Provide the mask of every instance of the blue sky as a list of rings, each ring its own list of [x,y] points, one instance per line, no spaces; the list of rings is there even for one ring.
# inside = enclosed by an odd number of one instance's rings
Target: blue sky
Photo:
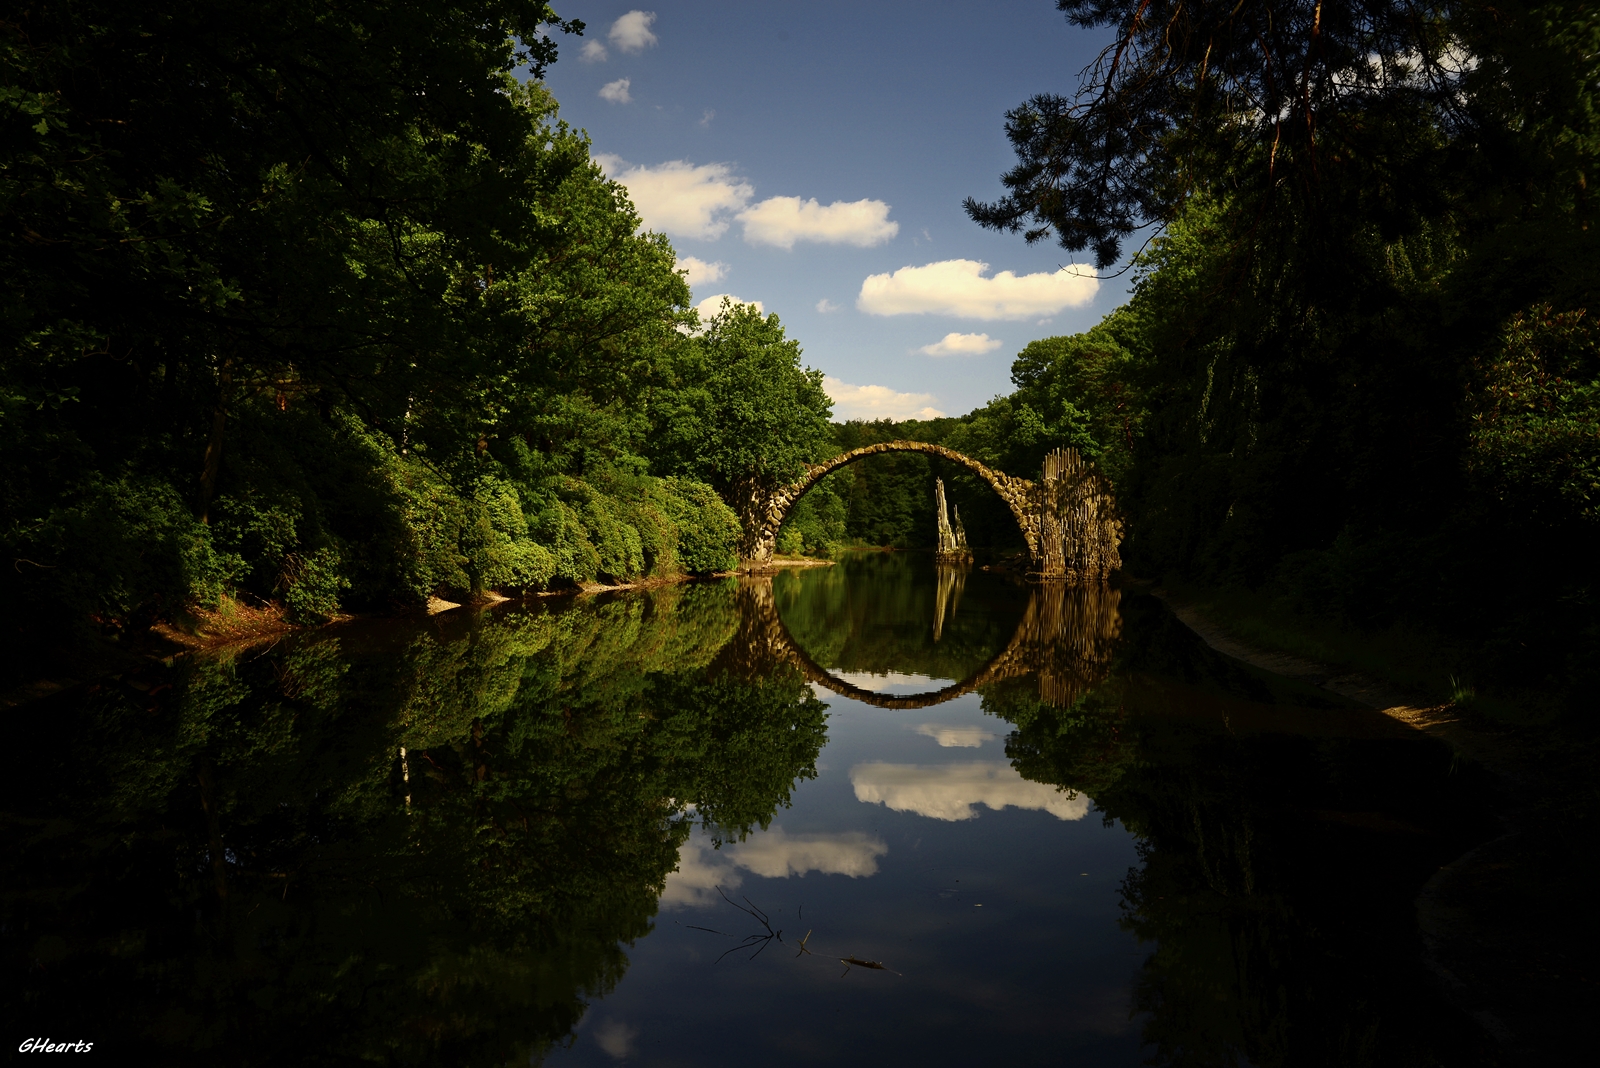
[[[960,209],[965,195],[994,200],[1000,193],[999,175],[1015,161],[1003,132],[1004,112],[1038,91],[1071,92],[1102,41],[1067,24],[1049,0],[1000,0],[981,5],[934,2],[787,2],[708,0],[647,4],[557,0],[558,13],[587,23],[584,38],[561,37],[561,57],[546,77],[566,121],[587,131],[607,172],[627,185],[648,226],[668,234],[690,275],[696,303],[727,293],[776,313],[804,349],[806,364],[824,371],[837,418],[962,414],[1009,390],[1010,361],[1029,340],[1085,330],[1126,298],[1126,277],[1102,281],[1058,246],[982,231]]]

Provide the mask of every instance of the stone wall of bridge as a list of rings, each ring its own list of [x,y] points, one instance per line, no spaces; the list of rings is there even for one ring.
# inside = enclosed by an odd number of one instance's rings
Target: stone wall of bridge
[[[988,484],[1012,512],[1029,551],[1032,572],[1047,578],[1100,579],[1121,565],[1117,547],[1121,532],[1108,482],[1074,450],[1058,450],[1048,456],[1040,483],[1006,474],[946,446],[907,440],[870,444],[807,467],[804,474],[792,482],[769,491],[751,483],[736,488],[734,506],[744,529],[740,555],[746,569],[760,569],[771,563],[779,530],[792,507],[826,476],[866,456],[892,452],[916,452],[932,455],[966,467]]]

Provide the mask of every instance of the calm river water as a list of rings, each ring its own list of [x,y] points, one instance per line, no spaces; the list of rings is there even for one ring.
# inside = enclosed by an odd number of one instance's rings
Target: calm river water
[[[1412,900],[1430,874],[1482,834],[1493,802],[1446,751],[1374,713],[1215,655],[1146,594],[1022,584],[983,570],[937,568],[928,555],[873,553],[773,576],[450,613],[425,622],[362,622],[148,670],[12,710],[5,796],[4,944],[11,1039],[89,1040],[110,1064],[923,1065],[1408,1065],[1480,1063],[1473,1029],[1442,1005],[1421,963]]]

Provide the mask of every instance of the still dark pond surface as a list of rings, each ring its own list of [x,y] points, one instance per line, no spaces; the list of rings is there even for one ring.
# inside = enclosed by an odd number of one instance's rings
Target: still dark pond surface
[[[104,1060],[168,1064],[731,1065],[766,1064],[1409,1065],[1478,1063],[1473,1029],[1441,1005],[1421,964],[1411,900],[1431,873],[1482,833],[1490,800],[1445,751],[1375,714],[1216,656],[1148,596],[1114,590],[1024,586],[987,572],[938,569],[926,555],[859,553],[830,568],[340,628],[151,670],[13,710],[5,799],[4,943],[9,1034],[92,1041]]]

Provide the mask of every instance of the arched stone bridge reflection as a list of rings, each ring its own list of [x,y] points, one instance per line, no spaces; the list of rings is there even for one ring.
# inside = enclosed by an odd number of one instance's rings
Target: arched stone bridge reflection
[[[1107,676],[1121,625],[1118,591],[1103,584],[1042,583],[1031,587],[1028,605],[1007,646],[970,677],[934,691],[909,695],[892,695],[869,690],[840,679],[818,664],[795,640],[777,612],[770,575],[753,575],[740,578],[740,629],[732,644],[739,668],[760,675],[786,664],[797,668],[807,680],[847,698],[884,709],[919,709],[941,704],[1003,680],[1036,674],[1042,701],[1067,706]]]

